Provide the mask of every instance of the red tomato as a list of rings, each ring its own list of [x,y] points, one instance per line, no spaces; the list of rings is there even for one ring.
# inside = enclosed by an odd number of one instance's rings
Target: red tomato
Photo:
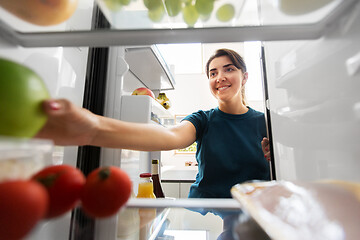
[[[82,207],[85,213],[92,217],[99,217],[97,218],[108,217],[113,215],[126,203],[130,196],[132,188],[132,184],[130,179],[126,172],[117,167],[112,166],[110,167],[104,167],[96,169],[89,174],[86,180],[85,186],[84,186],[81,197]]]
[[[81,171],[74,167],[69,165],[53,165],[55,166],[50,166],[43,169],[32,177],[32,179],[36,180],[44,185],[48,192],[50,198],[50,202],[48,211],[45,218],[52,218],[57,217],[67,212],[75,207],[80,198],[81,191],[86,179],[84,175]]]
[[[40,220],[45,216],[48,206],[49,198],[45,188],[40,184],[34,181],[15,180],[13,181],[8,181],[0,183],[0,239],[5,240],[20,239],[27,235],[36,224]]]

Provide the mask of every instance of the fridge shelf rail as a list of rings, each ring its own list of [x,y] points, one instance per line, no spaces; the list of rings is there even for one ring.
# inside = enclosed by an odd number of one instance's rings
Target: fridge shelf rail
[[[131,198],[126,204],[126,208],[162,208],[166,207],[179,208],[186,208],[195,209],[199,208],[203,209],[207,208],[214,209],[232,210],[237,210],[241,209],[241,204],[237,200],[233,199],[197,199],[185,198],[177,199],[171,198],[157,199],[135,198]]]

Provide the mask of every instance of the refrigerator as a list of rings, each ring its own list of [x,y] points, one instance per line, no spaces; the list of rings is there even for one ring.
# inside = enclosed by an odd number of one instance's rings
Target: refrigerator
[[[177,88],[173,73],[156,48],[156,44],[187,43],[232,43],[248,41],[261,41],[261,53],[259,57],[262,73],[265,111],[268,135],[272,154],[271,175],[273,180],[305,180],[334,179],[360,181],[359,139],[360,135],[360,54],[360,2],[356,0],[303,1],[299,3],[283,0],[272,1],[220,0],[214,2],[214,9],[209,19],[200,19],[192,26],[187,25],[180,14],[174,17],[164,16],[160,22],[153,22],[147,17],[148,11],[142,0],[134,0],[121,8],[110,8],[106,1],[79,1],[75,12],[66,22],[53,26],[37,26],[21,20],[0,7],[0,57],[11,59],[30,67],[43,78],[53,98],[67,98],[79,106],[85,107],[94,113],[117,119],[151,123],[151,114],[156,105],[150,98],[145,97],[134,107],[135,101],[130,95],[133,89],[140,87],[148,87],[156,93]],[[98,166],[115,165],[126,169],[134,180],[141,171],[149,170],[141,163],[152,157],[161,158],[158,151],[153,153],[101,148],[91,146],[75,147],[54,147],[55,164],[65,163],[78,167],[86,174]],[[101,220],[88,219],[78,208],[59,219],[42,223],[27,239],[116,239],[117,217]],[[217,20],[215,12],[222,5],[228,3],[234,6],[234,18],[226,23]],[[132,111],[135,107],[144,110]],[[148,69],[157,69],[149,73]]]

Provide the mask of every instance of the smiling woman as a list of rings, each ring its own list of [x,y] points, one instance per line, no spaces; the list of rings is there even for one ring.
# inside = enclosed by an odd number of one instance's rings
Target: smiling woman
[[[228,50],[222,49],[224,50],[218,50],[215,55],[212,56],[207,63],[206,68],[206,73],[209,79],[210,90],[215,97],[218,101],[220,106],[219,107],[223,109],[227,108],[228,104],[223,105],[224,101],[237,101],[239,97],[242,103],[243,104],[238,105],[238,110],[237,108],[238,113],[243,113],[247,112],[246,104],[247,105],[245,94],[245,84],[247,80],[248,76],[245,63],[241,56],[235,52]],[[231,112],[232,110],[228,110]]]
[[[247,68],[243,59],[237,52],[229,49],[219,49],[209,59],[206,65],[206,73],[209,79],[209,84],[211,92],[218,102],[218,107],[207,111],[198,111],[185,117],[182,122],[189,122],[196,128],[196,139],[197,147],[196,160],[199,166],[199,173],[195,181],[190,190],[189,197],[203,197],[208,198],[231,197],[228,187],[235,184],[233,182],[241,182],[249,180],[269,180],[269,167],[261,150],[260,142],[266,136],[265,121],[263,113],[257,111],[246,105],[244,88],[248,78]],[[266,157],[267,152],[264,151]]]

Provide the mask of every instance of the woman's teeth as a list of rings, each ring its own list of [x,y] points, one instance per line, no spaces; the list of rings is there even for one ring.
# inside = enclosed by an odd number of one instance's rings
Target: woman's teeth
[[[223,90],[229,87],[230,86],[223,86],[225,87],[220,87],[216,89],[218,90]]]

